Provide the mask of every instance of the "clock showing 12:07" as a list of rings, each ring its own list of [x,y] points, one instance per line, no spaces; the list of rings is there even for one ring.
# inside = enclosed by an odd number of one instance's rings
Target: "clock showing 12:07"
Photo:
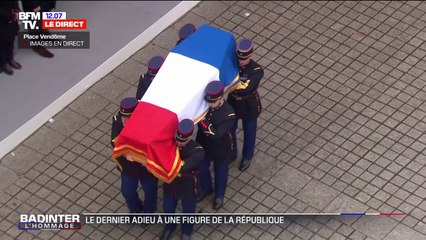
[[[65,20],[66,18],[66,12],[43,12],[42,19],[45,20],[56,20],[60,19]]]

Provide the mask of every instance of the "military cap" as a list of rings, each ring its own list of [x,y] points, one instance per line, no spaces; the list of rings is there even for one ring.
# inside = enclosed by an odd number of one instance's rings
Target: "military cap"
[[[222,83],[220,81],[216,80],[209,83],[206,87],[205,91],[205,95],[204,100],[207,102],[211,103],[216,101],[223,95],[224,91],[224,87]]]
[[[192,138],[192,136],[194,129],[194,123],[192,120],[188,119],[183,119],[178,125],[177,131],[176,134],[176,140],[181,142],[185,142],[187,140]]]
[[[134,97],[126,97],[128,98],[124,98],[120,103],[120,114],[124,116],[128,116],[132,114],[134,111],[138,103],[138,100]]]
[[[253,52],[253,43],[251,39],[245,38],[238,42],[237,49],[237,57],[240,59],[246,59],[250,57]]]
[[[153,56],[148,62],[148,71],[154,74],[156,74],[157,73],[164,62],[166,60],[161,56]]]
[[[179,36],[179,40],[182,41],[186,39],[188,37],[194,32],[195,32],[196,28],[193,24],[189,23],[187,24],[186,24],[180,29],[178,34]]]

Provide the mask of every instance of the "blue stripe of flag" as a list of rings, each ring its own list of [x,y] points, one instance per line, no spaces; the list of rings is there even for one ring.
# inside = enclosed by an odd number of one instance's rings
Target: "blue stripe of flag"
[[[177,53],[198,61],[206,63],[220,70],[220,81],[226,86],[232,82],[238,74],[238,66],[236,56],[236,42],[234,36],[230,33],[210,26],[205,23],[186,39],[171,50],[171,52]],[[188,71],[191,71],[191,66],[188,66]]]
[[[341,213],[341,216],[363,216],[366,214],[364,213]]]

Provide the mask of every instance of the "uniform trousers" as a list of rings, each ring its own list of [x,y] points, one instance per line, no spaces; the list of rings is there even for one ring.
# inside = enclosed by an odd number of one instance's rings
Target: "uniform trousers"
[[[214,186],[215,198],[224,198],[227,184],[228,176],[228,171],[229,159],[222,159],[220,160],[214,160],[213,162],[215,182]],[[209,168],[210,168],[210,162],[208,158],[204,158],[199,167],[199,177],[201,189],[206,192],[213,192],[212,185],[212,180]]]
[[[178,199],[170,193],[168,194],[164,193],[163,208],[165,213],[175,213],[176,207],[177,207]],[[194,197],[190,196],[184,197],[186,198],[181,199],[182,205],[182,212],[185,213],[195,213],[196,209],[196,199],[194,194]],[[184,234],[189,236],[192,234],[193,228],[193,224],[182,224],[181,230],[183,235]],[[166,229],[168,229],[172,231],[174,231],[177,225],[175,224],[166,224]]]
[[[121,188],[122,194],[126,201],[130,213],[141,213],[142,211],[146,213],[152,213],[156,211],[157,205],[157,178],[152,175],[148,175],[142,179],[139,179],[133,175],[130,174],[125,171],[121,171]],[[144,205],[139,197],[137,189],[140,181],[144,192]]]
[[[252,159],[254,155],[255,146],[256,138],[257,118],[252,118],[250,119],[242,119],[243,131],[244,138],[243,143],[243,150],[242,155],[243,159]],[[234,160],[238,155],[236,132],[238,125],[238,121],[235,121],[235,123],[232,130],[231,131],[232,134],[233,148],[232,160]]]

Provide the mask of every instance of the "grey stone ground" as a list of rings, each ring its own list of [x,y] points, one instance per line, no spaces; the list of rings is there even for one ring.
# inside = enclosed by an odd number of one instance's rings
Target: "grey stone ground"
[[[155,54],[166,54],[174,45],[179,27],[188,22],[198,25],[208,23],[234,33],[237,38],[252,37],[257,44],[255,59],[266,68],[266,75],[260,88],[264,109],[259,121],[257,148],[255,161],[246,173],[239,172],[234,164],[231,169],[226,201],[222,212],[405,212],[406,217],[306,217],[288,218],[285,225],[203,225],[195,227],[194,239],[354,239],[418,240],[426,239],[426,153],[425,149],[426,139],[426,77],[424,73],[426,50],[426,2],[372,1],[350,2],[203,2],[170,27],[58,114],[53,123],[47,123],[2,160],[0,166],[0,239],[154,239],[161,233],[162,226],[153,225],[145,228],[139,226],[85,225],[81,231],[17,231],[19,213],[35,213],[126,212],[126,207],[120,194],[118,174],[110,157],[111,149],[109,145],[110,119],[122,97],[135,95],[138,76],[145,71],[147,60]],[[199,205],[205,213],[212,211],[210,198]]]

